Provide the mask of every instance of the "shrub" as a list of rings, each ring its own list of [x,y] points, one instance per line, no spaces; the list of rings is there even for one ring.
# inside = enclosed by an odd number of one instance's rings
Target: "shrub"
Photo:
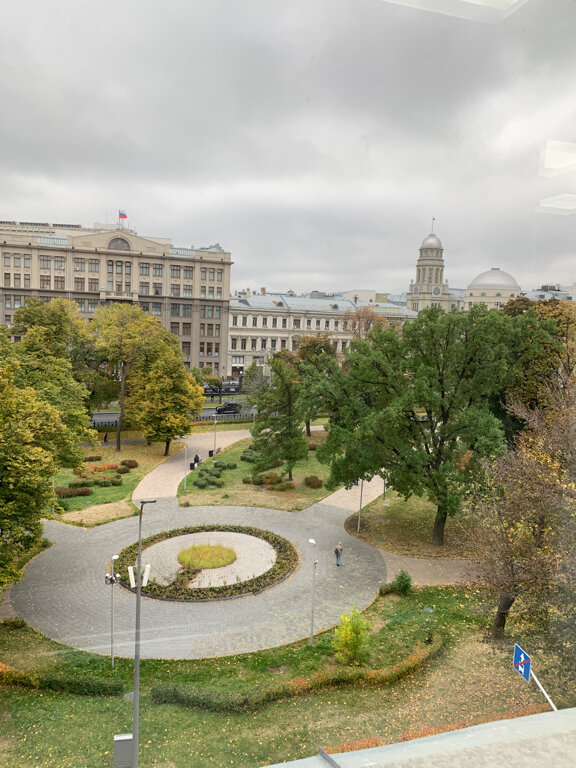
[[[237,467],[237,463],[235,462],[229,462],[226,464],[226,468],[230,470],[236,469]]]
[[[406,596],[411,592],[412,588],[412,579],[409,573],[405,570],[401,570],[397,575],[392,583],[393,590],[400,595]]]
[[[318,446],[316,444],[312,443],[308,445],[308,450],[311,451],[316,451]]]
[[[76,467],[72,469],[73,474],[77,476],[83,476],[84,468],[82,467]]]
[[[82,478],[82,480],[74,481],[70,482],[68,485],[69,488],[74,488],[87,487],[85,486],[85,482]]]
[[[49,673],[45,673],[38,676],[37,681],[37,687],[40,689],[46,689],[71,693],[80,695],[97,696],[102,696],[121,695],[123,692],[123,682],[117,679],[103,678]]]
[[[324,482],[316,475],[315,475],[305,477],[304,482],[307,487],[314,489],[321,488]]]
[[[279,479],[280,479],[278,473],[274,472],[267,472],[262,478],[265,483],[274,485],[272,484],[278,483]]]
[[[111,480],[105,479],[98,479],[96,482],[97,485],[101,487],[110,487],[112,483],[111,484]]]
[[[110,480],[112,486],[121,486],[123,481],[121,477],[115,477]]]
[[[247,484],[251,484],[252,482],[252,478],[248,476],[246,476],[242,478],[242,483]]]
[[[227,468],[227,463],[220,460],[216,460],[218,461],[214,461],[213,466],[218,469],[222,470]]]
[[[130,469],[139,467],[138,461],[129,459],[125,459],[121,461],[122,465]]]
[[[102,457],[101,455],[94,455],[92,456],[87,456],[84,460],[85,464],[87,462],[94,462],[101,461]]]
[[[243,461],[250,463],[255,463],[257,460],[257,455],[254,451],[250,449],[246,449],[242,454],[240,458]]]
[[[62,487],[57,487],[54,489],[56,494],[59,498],[65,498],[81,496],[86,496],[90,495],[94,492],[91,488],[85,487],[70,488]]]
[[[251,479],[252,484],[259,486],[264,484],[261,476],[259,475],[254,475]]]
[[[211,484],[219,488],[223,487],[224,485],[224,481],[221,479],[216,478],[211,481]]]
[[[60,506],[60,511],[64,512],[68,511],[70,507],[70,502],[63,498],[61,498],[58,503],[59,508]]]
[[[117,470],[117,473],[120,474],[125,474],[130,472],[130,468],[125,466],[119,466]]]
[[[336,629],[332,645],[338,661],[348,665],[362,665],[366,663],[369,657],[369,621],[365,619],[357,608],[353,607],[349,614],[341,614],[340,622]]]
[[[207,480],[201,477],[193,479],[193,485],[201,489],[207,488],[209,484]]]
[[[0,621],[0,625],[9,629],[20,629],[26,627],[26,622],[22,618],[18,617],[10,617],[4,619]]]

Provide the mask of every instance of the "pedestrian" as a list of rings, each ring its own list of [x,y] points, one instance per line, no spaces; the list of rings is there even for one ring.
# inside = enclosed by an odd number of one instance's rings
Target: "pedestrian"
[[[106,431],[104,434],[103,440],[103,444],[106,444],[108,439],[108,435]]]
[[[194,463],[197,467],[199,465],[200,461],[198,454],[197,453],[194,457]]]
[[[341,557],[343,549],[342,544],[343,543],[339,542],[338,543],[334,550],[336,558],[336,565],[339,566],[341,565]]]

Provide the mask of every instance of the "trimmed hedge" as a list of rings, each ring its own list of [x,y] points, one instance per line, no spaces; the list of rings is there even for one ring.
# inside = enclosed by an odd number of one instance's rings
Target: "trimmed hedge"
[[[93,492],[92,488],[86,487],[81,487],[70,488],[64,487],[55,487],[55,491],[56,495],[60,498],[64,498],[82,496],[87,496],[92,494]]]
[[[318,672],[306,677],[297,677],[269,685],[243,691],[224,691],[179,684],[157,684],[151,689],[152,699],[157,704],[165,703],[198,708],[217,712],[238,713],[255,711],[270,702],[314,693],[329,687],[337,687],[347,685],[359,685],[382,686],[392,684],[419,670],[424,664],[440,653],[444,644],[444,639],[440,636],[435,636],[430,643],[419,647],[403,660],[392,667],[374,670],[368,670],[356,667],[346,667]]]
[[[117,679],[86,676],[60,674],[48,672],[33,674],[22,672],[0,662],[0,682],[7,685],[15,685],[38,690],[50,690],[88,696],[117,696],[122,695],[124,689],[123,682]]]
[[[294,569],[298,562],[298,555],[292,544],[287,540],[271,532],[248,526],[224,525],[213,525],[193,526],[161,532],[146,538],[142,542],[143,549],[168,539],[188,534],[207,531],[237,532],[261,538],[271,544],[276,550],[276,561],[268,571],[246,581],[227,585],[198,588],[188,588],[189,579],[181,570],[170,585],[162,585],[152,582],[142,589],[142,595],[164,599],[189,601],[225,598],[257,593],[287,577]],[[130,590],[127,572],[128,566],[133,565],[136,560],[138,546],[137,542],[121,551],[116,567],[121,576],[121,585]]]
[[[125,466],[119,466],[117,470],[115,471],[119,474],[125,474],[130,472],[130,468]]]
[[[137,468],[139,466],[138,461],[135,460],[125,459],[121,461],[121,464],[129,469]]]
[[[94,455],[92,456],[87,456],[84,460],[85,463],[90,462],[94,462],[101,461],[102,457],[101,455]]]
[[[317,475],[311,475],[313,476],[308,476],[304,478],[304,482],[306,486],[313,489],[317,489],[322,487],[323,482]]]

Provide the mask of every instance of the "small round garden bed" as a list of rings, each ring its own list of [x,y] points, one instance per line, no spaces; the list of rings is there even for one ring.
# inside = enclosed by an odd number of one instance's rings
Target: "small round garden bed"
[[[199,601],[225,599],[256,594],[282,581],[292,573],[298,564],[298,555],[293,545],[287,540],[271,532],[247,526],[214,525],[188,527],[161,532],[142,540],[142,566],[146,564],[147,560],[145,550],[172,539],[182,537],[182,542],[187,542],[191,535],[209,532],[222,532],[228,534],[239,534],[261,540],[272,547],[275,554],[270,568],[250,578],[238,579],[233,583],[217,584],[211,585],[209,578],[207,586],[198,586],[200,570],[192,568],[180,567],[161,583],[152,569],[151,580],[142,590],[142,594],[148,597],[174,601]],[[138,544],[136,542],[123,550],[117,562],[117,568],[121,576],[120,584],[131,591],[136,592],[129,586],[128,567],[136,565]],[[221,569],[213,569],[212,573],[216,574]]]

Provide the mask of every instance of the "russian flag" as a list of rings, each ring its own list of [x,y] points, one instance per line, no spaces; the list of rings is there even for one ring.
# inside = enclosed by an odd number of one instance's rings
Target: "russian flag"
[[[121,210],[119,210],[118,214],[118,218],[121,219],[127,219],[127,215],[125,211]]]

